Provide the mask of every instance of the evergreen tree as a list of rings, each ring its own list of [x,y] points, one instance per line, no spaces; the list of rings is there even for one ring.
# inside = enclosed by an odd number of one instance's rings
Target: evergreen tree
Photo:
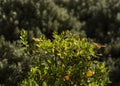
[[[10,1],[5,1],[1,2],[0,9],[0,19],[1,17],[0,26],[0,34],[4,35],[7,40],[15,40],[19,38],[19,34],[21,29],[25,29],[33,32],[29,32],[34,36],[38,36],[39,35],[35,32],[41,32],[45,34],[48,38],[51,38],[52,32],[55,31],[59,32],[59,33],[65,30],[71,30],[75,32],[79,32],[81,27],[81,23],[76,19],[78,18],[71,16],[73,15],[68,14],[68,13],[67,9],[64,8],[57,5],[51,0],[41,0],[37,1],[31,0],[14,0]]]
[[[10,42],[4,41],[6,40],[2,37],[0,37],[0,85],[5,86],[19,86],[19,84],[25,77],[26,75],[27,77],[27,71],[29,71],[30,62],[30,58],[24,54],[24,49],[16,44],[17,43],[11,44]]]

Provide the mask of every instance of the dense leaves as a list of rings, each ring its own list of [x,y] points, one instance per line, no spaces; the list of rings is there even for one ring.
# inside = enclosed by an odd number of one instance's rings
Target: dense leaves
[[[109,81],[108,74],[108,70],[105,66],[105,63],[103,62],[99,62],[97,59],[99,58],[95,49],[95,47],[94,43],[90,42],[88,42],[86,38],[79,39],[76,35],[73,34],[68,31],[66,32],[61,33],[63,34],[58,35],[55,33],[53,34],[54,40],[51,41],[41,34],[40,38],[33,38],[33,43],[29,45],[30,44],[24,44],[28,42],[22,41],[22,42],[28,52],[28,55],[31,56],[33,63],[32,67],[31,65],[31,70],[29,73],[27,78],[22,82],[21,86],[27,86],[30,84],[37,86],[43,86],[44,84],[48,85],[59,86],[77,85],[78,86],[106,86]],[[22,31],[23,36],[21,36],[21,40],[26,40],[23,33],[27,33],[24,31]]]
[[[29,31],[30,37],[31,39],[34,36],[38,36],[38,33],[40,32],[44,33],[49,39],[52,35],[53,30],[54,31],[61,32],[64,30],[72,30],[76,32],[78,32],[80,31],[80,27],[81,23],[74,17],[72,15],[68,14],[67,9],[60,7],[53,2],[54,1],[48,0],[40,0],[37,2],[30,0],[32,1],[16,0],[18,1],[14,0],[13,1],[9,1],[5,2],[6,1],[1,2],[0,11],[0,19],[1,17],[0,24],[0,34],[3,34],[7,40],[15,40],[19,38],[19,34],[21,29],[25,29]]]
[[[27,57],[24,53],[24,49],[16,44],[17,43],[11,44],[10,42],[6,42],[3,37],[0,37],[0,85],[9,86],[16,86],[18,85],[20,81],[24,79],[28,71],[29,71],[29,67],[30,63],[29,58],[27,58]]]

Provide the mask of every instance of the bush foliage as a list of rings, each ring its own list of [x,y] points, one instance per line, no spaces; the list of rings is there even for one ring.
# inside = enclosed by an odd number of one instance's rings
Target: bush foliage
[[[32,57],[29,58],[32,58],[33,64],[29,73],[28,72],[28,77],[24,80],[22,82],[21,86],[29,86],[30,84],[33,86],[33,85],[38,86],[48,86],[46,85],[54,86],[69,86],[73,85],[78,86],[106,86],[109,81],[108,74],[108,70],[105,66],[105,64],[104,62],[100,62],[96,59],[100,58],[95,49],[95,47],[94,43],[90,42],[85,38],[81,38],[76,37],[76,35],[71,33],[68,31],[64,32],[59,35],[55,33],[54,32],[53,37],[54,38],[52,41],[48,39],[43,35],[41,33],[40,38],[33,38],[33,43],[29,44],[27,44],[25,33],[27,33],[24,31],[22,32],[21,41],[25,47],[26,50],[28,55]]]
[[[72,30],[74,32],[79,32],[80,30],[81,24],[76,18],[69,14],[68,15],[67,9],[60,7],[57,5],[51,0],[40,0],[37,2],[33,0],[13,0],[11,1],[2,1],[0,7],[0,19],[1,17],[0,24],[0,34],[4,35],[7,40],[15,40],[19,38],[19,34],[21,29],[25,29],[30,32],[29,33],[31,38],[34,36],[37,36],[39,32],[41,32],[45,34],[48,38],[51,38],[53,30],[54,31],[61,32],[65,30]]]
[[[26,76],[28,71],[29,71],[29,67],[30,63],[29,58],[27,58],[27,57],[24,53],[24,49],[19,45],[16,43],[12,43],[5,41],[4,37],[0,37],[0,86],[18,86],[20,81],[22,81],[25,77]]]

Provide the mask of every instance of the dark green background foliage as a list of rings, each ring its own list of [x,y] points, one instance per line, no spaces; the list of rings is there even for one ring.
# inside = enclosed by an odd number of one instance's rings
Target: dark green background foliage
[[[20,83],[22,79],[24,79],[27,74],[27,71],[29,71],[30,61],[30,60],[24,53],[24,49],[19,46],[15,43],[11,44],[10,42],[6,42],[3,37],[0,37],[0,85],[11,86],[16,86]]]
[[[105,58],[108,59],[109,57],[116,58],[120,59],[120,0],[0,0],[0,35],[4,36],[5,40],[0,39],[0,60],[1,64],[4,64],[2,69],[0,69],[0,72],[5,73],[0,75],[6,75],[6,77],[0,76],[0,80],[3,79],[3,83],[7,82],[8,77],[18,76],[19,77],[23,76],[24,75],[19,76],[20,73],[17,68],[19,62],[22,65],[24,62],[21,56],[19,56],[25,53],[19,49],[21,49],[22,48],[15,46],[17,45],[12,43],[19,39],[21,30],[24,29],[28,31],[29,36],[28,40],[30,40],[33,36],[38,37],[40,32],[41,33],[45,34],[48,38],[52,39],[52,32],[56,31],[59,33],[66,30],[70,30],[75,33],[79,35],[81,37],[87,36],[87,37],[92,39],[95,41],[106,45],[105,49],[101,50]],[[114,80],[113,74],[112,76],[111,74],[112,80],[112,81],[116,82],[118,81],[119,82],[120,80]],[[13,74],[13,76],[9,73],[10,70],[11,70]],[[11,69],[7,70],[10,65]],[[118,70],[119,69],[113,71],[119,72],[118,71]],[[119,76],[119,73],[115,74]],[[17,80],[18,79],[14,79],[13,81]],[[116,65],[115,64],[115,69],[116,69]],[[21,69],[23,68],[21,65]],[[114,69],[114,65],[112,68]],[[7,71],[3,72],[1,71]],[[9,43],[7,42],[10,41]],[[14,69],[14,74],[13,72]],[[13,83],[15,82],[10,82]]]
[[[53,1],[49,0],[38,0],[38,2],[37,2],[33,0],[29,1],[21,0],[12,0],[14,1],[2,2],[1,3],[1,13],[0,18],[1,16],[0,27],[0,33],[5,35],[4,36],[9,40],[14,40],[18,38],[19,37],[18,35],[21,29],[25,29],[29,31],[30,36],[34,36],[38,35],[37,33],[41,32],[45,34],[47,37],[51,37],[53,31],[63,32],[61,31],[66,30],[73,30],[77,32],[81,31],[80,30],[80,25],[82,24],[78,21],[76,17],[72,17],[74,16],[68,14],[67,9],[66,9],[55,4]]]

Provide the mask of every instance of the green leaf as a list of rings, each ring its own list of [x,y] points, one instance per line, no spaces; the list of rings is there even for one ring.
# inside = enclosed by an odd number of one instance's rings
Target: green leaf
[[[43,85],[43,86],[47,86],[47,84],[44,80]]]

